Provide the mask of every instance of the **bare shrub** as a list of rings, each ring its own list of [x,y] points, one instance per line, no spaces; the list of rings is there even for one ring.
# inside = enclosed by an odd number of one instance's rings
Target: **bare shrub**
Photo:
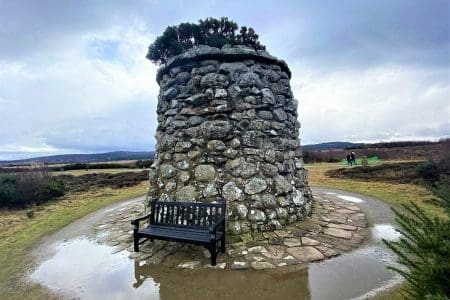
[[[44,166],[36,166],[25,172],[3,175],[0,176],[0,207],[24,207],[35,204],[39,205],[56,197],[64,195],[64,186],[63,182],[55,178],[52,178],[48,171],[48,168]]]

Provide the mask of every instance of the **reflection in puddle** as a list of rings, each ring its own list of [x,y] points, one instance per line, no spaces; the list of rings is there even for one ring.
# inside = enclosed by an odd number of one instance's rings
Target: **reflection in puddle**
[[[71,298],[78,297],[85,299],[137,299],[139,295],[144,294],[152,299],[159,299],[159,288],[157,284],[151,280],[147,280],[140,288],[140,290],[136,290],[132,285],[134,278],[134,267],[128,257],[126,251],[116,254],[111,254],[112,247],[97,244],[84,238],[80,238],[59,244],[55,248],[55,255],[50,259],[41,263],[31,276],[33,280],[39,282],[51,290],[58,292]]]
[[[364,202],[363,200],[357,197],[350,196],[344,195],[337,195],[338,198],[351,202],[356,203],[360,203]]]
[[[136,270],[136,279],[139,284],[149,279],[160,282],[160,295],[161,299],[196,299],[247,299],[251,300],[274,299],[311,299],[308,283],[308,274],[307,270],[279,273],[260,271],[247,271],[213,270],[205,269],[191,270],[169,269],[154,265],[146,265],[140,266],[135,262]]]
[[[111,254],[113,248],[99,244],[84,238],[77,238],[56,245],[54,256],[40,264],[31,277],[34,281],[39,282],[53,291],[72,298],[93,299],[204,299],[214,298],[231,299],[348,299],[360,296],[387,284],[393,278],[393,274],[386,269],[384,262],[393,260],[385,258],[390,253],[372,245],[324,262],[310,265],[309,270],[291,271],[287,269],[279,269],[274,272],[254,271],[210,270],[209,269],[191,270],[170,269],[160,265],[150,265],[143,261],[139,262],[128,259],[129,252],[123,251],[117,254]]]
[[[388,224],[375,224],[373,228],[372,229],[372,238],[378,241],[382,239],[385,239],[390,241],[397,240],[399,239],[401,235],[392,225]]]
[[[386,268],[382,261],[390,260],[391,256],[388,252],[378,250],[374,247],[368,247],[359,249],[355,251],[319,264],[312,264],[309,269],[309,280],[312,299],[353,299],[365,294],[369,294],[373,290],[381,287],[386,286],[387,282],[393,279],[393,273]]]

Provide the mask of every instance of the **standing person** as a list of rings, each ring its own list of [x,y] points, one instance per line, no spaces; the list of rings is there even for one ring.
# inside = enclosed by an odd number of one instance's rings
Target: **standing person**
[[[350,155],[352,163],[355,165],[356,165],[356,155],[354,151],[352,151]]]
[[[349,155],[348,153],[346,157],[348,165],[349,166],[353,165],[352,164],[352,161],[350,153]]]

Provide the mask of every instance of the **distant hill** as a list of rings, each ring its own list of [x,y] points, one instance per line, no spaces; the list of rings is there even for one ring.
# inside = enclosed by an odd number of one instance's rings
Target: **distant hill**
[[[80,163],[105,162],[112,161],[129,160],[150,159],[154,158],[155,154],[154,151],[146,152],[118,151],[113,152],[102,153],[92,154],[72,154],[56,155],[40,157],[26,159],[6,161],[0,161],[0,164],[14,164],[21,165],[19,164],[42,163],[54,164],[63,163]]]
[[[404,147],[423,146],[435,144],[438,144],[442,142],[445,142],[445,139],[442,140],[437,142],[427,141],[405,141],[385,142],[371,143],[363,144],[359,144],[356,146],[347,147],[346,149],[355,149],[376,148],[400,148]]]
[[[359,158],[364,156],[371,157],[375,156],[383,160],[423,160],[427,159],[440,160],[450,153],[450,139],[440,139],[442,140],[432,142],[430,141],[403,141],[389,142],[367,143],[358,143],[336,142],[308,145],[303,146],[303,159],[305,163],[326,162],[338,162],[345,158],[350,151],[354,151]]]
[[[74,154],[56,155],[17,160],[4,161],[0,161],[0,165],[20,165],[34,163],[63,164],[72,163],[85,163],[102,162],[126,160],[153,159],[155,155],[155,151],[144,152],[122,151],[115,151],[115,152],[88,154]],[[419,149],[426,149],[435,147],[438,149],[442,148],[449,149],[450,139],[443,139],[437,142],[423,141],[387,142],[373,143],[356,143],[337,141],[314,144],[302,145],[302,150],[310,152],[319,151],[344,150],[356,149],[363,150],[367,150],[379,148],[386,149],[397,149],[401,148],[408,149],[416,147]],[[379,155],[375,152],[369,155]],[[412,156],[408,158],[412,160]]]
[[[359,147],[364,144],[360,143],[356,143],[346,142],[335,141],[337,142],[329,142],[316,144],[302,145],[302,150],[305,151],[314,151],[333,150],[339,150],[357,147]]]

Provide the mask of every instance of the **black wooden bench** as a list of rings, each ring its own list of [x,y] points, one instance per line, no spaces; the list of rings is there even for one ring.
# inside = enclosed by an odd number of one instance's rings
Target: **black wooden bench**
[[[156,239],[186,243],[205,246],[209,251],[211,255],[211,266],[216,265],[216,259],[219,252],[225,253],[225,220],[226,204],[223,200],[218,203],[178,202],[159,201],[155,199],[151,203],[151,210],[150,214],[134,220],[130,222],[134,227],[133,235],[134,237],[134,251],[139,252],[139,245],[148,239],[152,241]],[[139,229],[139,223],[144,220],[148,220],[148,226],[144,228]],[[140,238],[147,238],[144,241],[140,242]],[[220,249],[216,246],[220,240]]]

